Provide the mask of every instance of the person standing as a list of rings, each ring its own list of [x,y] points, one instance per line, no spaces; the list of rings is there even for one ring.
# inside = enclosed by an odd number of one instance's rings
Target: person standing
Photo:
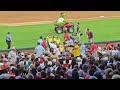
[[[57,36],[53,36],[53,40],[52,41],[56,43],[57,38],[55,37]]]
[[[68,47],[66,48],[70,51],[73,49],[74,45],[74,40],[70,35],[70,38],[68,42]]]
[[[97,57],[97,52],[98,46],[93,42],[92,41],[91,46],[94,58],[96,55]]]
[[[89,29],[88,27],[87,30],[84,32],[87,34],[88,38],[88,42],[91,43],[92,42],[93,34]]]
[[[64,47],[62,43],[61,42],[59,49],[60,48],[61,55],[64,51]]]
[[[46,47],[46,39],[45,37],[42,43],[42,45],[45,49]]]
[[[75,58],[79,56],[80,56],[80,49],[76,41],[74,44],[74,49],[73,47],[72,54],[73,54]]]
[[[58,36],[56,39],[56,45],[60,45],[61,40],[60,39]]]
[[[70,35],[70,40],[68,42],[68,46],[73,47],[74,46],[74,42],[72,37]]]
[[[118,52],[116,54],[117,57],[120,58],[120,48],[118,46]]]
[[[71,36],[74,40],[75,39],[74,34],[73,32]]]
[[[11,36],[9,31],[6,36],[6,42],[8,46],[8,49],[10,49],[11,45]]]
[[[82,41],[82,43],[80,47],[80,51],[83,58],[85,58],[86,51],[86,47],[84,43]]]
[[[68,41],[69,40],[69,36],[66,31],[64,34],[64,41]]]
[[[112,48],[112,46],[110,42],[107,42],[107,50],[113,49]]]
[[[15,47],[12,47],[12,49],[9,53],[8,55],[8,59],[11,64],[16,64],[17,56],[17,52]]]
[[[53,42],[53,38],[50,34],[47,38],[48,43],[52,43]]]
[[[40,40],[39,38],[38,43],[40,43],[41,46],[43,41],[42,39],[42,36],[40,36]]]
[[[42,54],[43,54],[45,50],[42,45],[41,46],[39,42],[38,41],[36,48],[35,46],[35,50],[34,50],[37,54],[39,58]]]
[[[80,43],[80,38],[81,34],[80,29],[80,23],[77,23],[77,34],[78,40]]]

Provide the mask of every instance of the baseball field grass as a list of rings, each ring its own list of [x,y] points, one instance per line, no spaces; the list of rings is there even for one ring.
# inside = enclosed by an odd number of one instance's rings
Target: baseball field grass
[[[7,32],[10,32],[11,33],[12,41],[12,46],[15,46],[17,48],[24,48],[35,47],[38,40],[40,36],[43,36],[43,38],[47,36],[48,34],[49,33],[54,36],[54,35],[59,37],[61,40],[61,41],[63,40],[63,36],[65,35],[61,34],[57,34],[54,30],[54,24],[39,24],[35,25],[31,25],[17,26],[0,26],[0,50],[4,50],[7,49],[7,45],[6,44],[5,39]],[[94,37],[93,41],[96,42],[106,41],[115,40],[119,40],[120,38],[120,18],[113,18],[115,19],[110,19],[94,20],[86,20],[80,21],[81,26],[81,30],[83,34],[82,39],[85,42],[87,42],[87,36],[84,32],[86,28],[90,28],[90,29],[93,33]],[[78,22],[73,22],[76,26],[76,24]],[[76,27],[75,25],[75,33],[76,31]],[[77,36],[74,37],[77,39]]]

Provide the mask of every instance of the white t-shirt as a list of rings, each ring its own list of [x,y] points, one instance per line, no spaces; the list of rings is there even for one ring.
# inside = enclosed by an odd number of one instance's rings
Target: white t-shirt
[[[8,55],[9,59],[10,57],[10,62],[15,63],[15,62],[17,58],[16,52],[12,51],[10,51]]]
[[[53,43],[49,43],[49,44],[51,48],[56,49],[58,47]]]
[[[40,64],[41,68],[44,69],[45,67],[44,62]]]
[[[103,54],[101,55],[106,55],[108,53],[104,51],[100,52]]]
[[[52,65],[52,62],[50,61],[48,61],[47,65]]]
[[[55,50],[56,55],[60,55],[60,50],[61,49],[57,48]]]
[[[108,60],[108,57],[104,57],[104,58],[101,59],[103,60]]]
[[[97,57],[96,55],[95,60],[98,61],[99,59],[98,55]]]
[[[64,20],[64,18],[59,18],[57,22],[63,22]]]

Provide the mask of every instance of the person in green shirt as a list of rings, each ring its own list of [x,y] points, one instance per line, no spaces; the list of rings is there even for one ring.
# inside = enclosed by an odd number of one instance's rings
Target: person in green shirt
[[[55,25],[60,26],[62,26],[66,23],[68,22],[64,19],[66,15],[65,13],[61,13],[58,20],[55,22]]]

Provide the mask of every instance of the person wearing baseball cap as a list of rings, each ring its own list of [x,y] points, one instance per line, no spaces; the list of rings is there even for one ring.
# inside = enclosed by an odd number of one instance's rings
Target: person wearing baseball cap
[[[10,51],[8,55],[9,61],[13,64],[15,64],[17,57],[17,55],[16,48],[13,46],[11,51]]]

